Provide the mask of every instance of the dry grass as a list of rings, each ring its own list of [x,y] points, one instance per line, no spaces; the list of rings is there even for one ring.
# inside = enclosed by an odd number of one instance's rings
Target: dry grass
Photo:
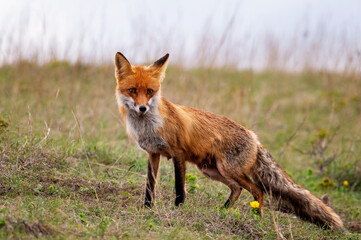
[[[260,219],[250,213],[248,203],[253,198],[248,194],[244,194],[238,204],[230,210],[224,210],[219,208],[226,196],[226,190],[219,184],[211,183],[204,178],[187,180],[189,192],[186,204],[179,208],[173,208],[173,191],[169,181],[172,177],[169,171],[171,167],[167,164],[163,165],[161,170],[162,174],[157,195],[157,203],[152,210],[142,208],[144,173],[145,169],[141,167],[135,172],[120,166],[133,164],[124,162],[116,164],[106,165],[94,162],[92,170],[89,168],[85,157],[76,158],[48,153],[44,150],[40,150],[32,144],[27,143],[21,146],[12,146],[6,145],[2,148],[1,163],[4,169],[9,169],[8,173],[2,172],[0,178],[3,188],[1,192],[2,198],[0,210],[0,217],[3,221],[0,233],[4,237],[45,237],[88,238],[92,237],[141,238],[201,238],[206,239],[221,238],[230,239],[237,238],[252,239],[275,238],[278,234],[289,239],[291,235],[323,238],[329,236],[333,238],[341,238],[343,233],[322,230],[316,227],[292,218],[288,215],[278,213],[266,209],[264,218]],[[195,181],[200,183],[201,187],[195,191],[190,190]],[[82,156],[89,153],[79,152],[72,156]],[[10,159],[10,152],[15,152],[16,156]],[[358,235],[347,235],[348,239]],[[22,156],[15,164],[17,156]]]
[[[200,69],[186,70],[170,66],[162,91],[163,95],[176,103],[200,108],[225,115],[255,131],[277,160],[298,183],[307,187],[319,197],[327,190],[331,198],[331,204],[341,215],[351,233],[347,235],[341,232],[325,231],[287,215],[267,209],[262,220],[252,215],[249,208],[250,194],[244,193],[232,210],[218,210],[228,196],[228,189],[219,183],[209,181],[190,166],[188,172],[197,178],[186,183],[189,193],[185,205],[178,209],[173,207],[174,196],[172,165],[164,159],[161,165],[156,207],[151,210],[141,208],[143,200],[146,169],[146,157],[127,138],[117,111],[114,95],[115,81],[113,75],[113,66],[70,65],[66,62],[53,62],[41,66],[28,62],[20,62],[16,65],[2,66],[0,70],[0,104],[1,121],[0,164],[0,238],[29,238],[42,236],[46,238],[146,238],[211,239],[216,238],[231,239],[242,238],[246,239],[279,238],[356,239],[361,235],[351,232],[360,232],[360,152],[361,138],[354,132],[360,132],[361,108],[361,80],[359,75],[324,72],[304,72],[296,74],[281,72],[256,72],[216,69]],[[298,150],[308,151],[321,128],[327,132],[338,131],[327,151],[340,153],[331,165],[327,166],[325,173],[319,172],[309,156],[301,154]],[[318,183],[326,176],[330,177],[337,187],[322,188]],[[342,185],[345,178],[351,183],[348,188]]]

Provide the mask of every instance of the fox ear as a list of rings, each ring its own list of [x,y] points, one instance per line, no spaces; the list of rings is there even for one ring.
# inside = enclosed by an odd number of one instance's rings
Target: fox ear
[[[168,52],[167,54],[153,63],[150,67],[151,68],[155,69],[154,70],[155,75],[160,78],[160,82],[161,81],[164,79],[169,57],[169,56]]]
[[[122,53],[118,52],[117,52],[115,56],[115,76],[118,80],[126,77],[127,75],[132,73],[132,68],[130,63],[129,62]]]

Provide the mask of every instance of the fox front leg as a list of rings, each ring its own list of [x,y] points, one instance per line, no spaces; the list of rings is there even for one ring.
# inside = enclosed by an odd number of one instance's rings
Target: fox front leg
[[[175,174],[175,185],[176,195],[175,202],[175,206],[178,206],[184,203],[185,195],[186,195],[185,188],[185,179],[186,165],[184,160],[177,157],[173,157],[174,170]]]
[[[144,206],[146,207],[150,207],[154,204],[155,192],[155,187],[157,179],[158,171],[159,171],[160,155],[158,154],[149,154],[148,165],[148,170],[146,186],[145,201]]]

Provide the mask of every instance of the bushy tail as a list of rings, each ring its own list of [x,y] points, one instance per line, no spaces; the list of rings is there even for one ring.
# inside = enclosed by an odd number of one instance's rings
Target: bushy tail
[[[330,227],[337,229],[343,228],[343,223],[341,219],[332,208],[328,206],[319,199],[313,195],[307,190],[300,186],[294,183],[292,179],[286,174],[274,160],[268,151],[261,145],[258,148],[257,163],[255,166],[253,173],[258,185],[262,190],[264,192],[272,196],[273,201],[276,201],[278,210],[286,212],[293,212],[300,218],[321,226]]]

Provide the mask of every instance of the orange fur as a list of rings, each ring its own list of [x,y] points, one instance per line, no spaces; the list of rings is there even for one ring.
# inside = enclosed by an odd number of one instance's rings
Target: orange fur
[[[302,218],[318,224],[339,228],[343,226],[341,219],[333,210],[306,190],[295,184],[292,180],[277,164],[259,142],[256,135],[239,124],[225,117],[193,108],[176,105],[160,96],[160,88],[168,61],[168,54],[149,66],[132,66],[121,53],[117,53],[115,59],[115,76],[117,80],[116,95],[121,113],[126,124],[129,135],[134,139],[140,148],[147,152],[149,156],[148,173],[145,202],[145,206],[151,206],[154,201],[154,190],[158,173],[160,155],[173,160],[175,170],[176,198],[175,205],[183,204],[185,193],[185,180],[186,162],[190,162],[196,165],[203,174],[212,179],[226,184],[232,191],[224,207],[227,207],[234,203],[240,195],[243,188],[250,192],[259,203],[261,212],[264,205],[264,193],[268,193],[281,198],[283,203],[279,203],[279,210],[293,211]],[[308,206],[311,210],[303,210]]]

